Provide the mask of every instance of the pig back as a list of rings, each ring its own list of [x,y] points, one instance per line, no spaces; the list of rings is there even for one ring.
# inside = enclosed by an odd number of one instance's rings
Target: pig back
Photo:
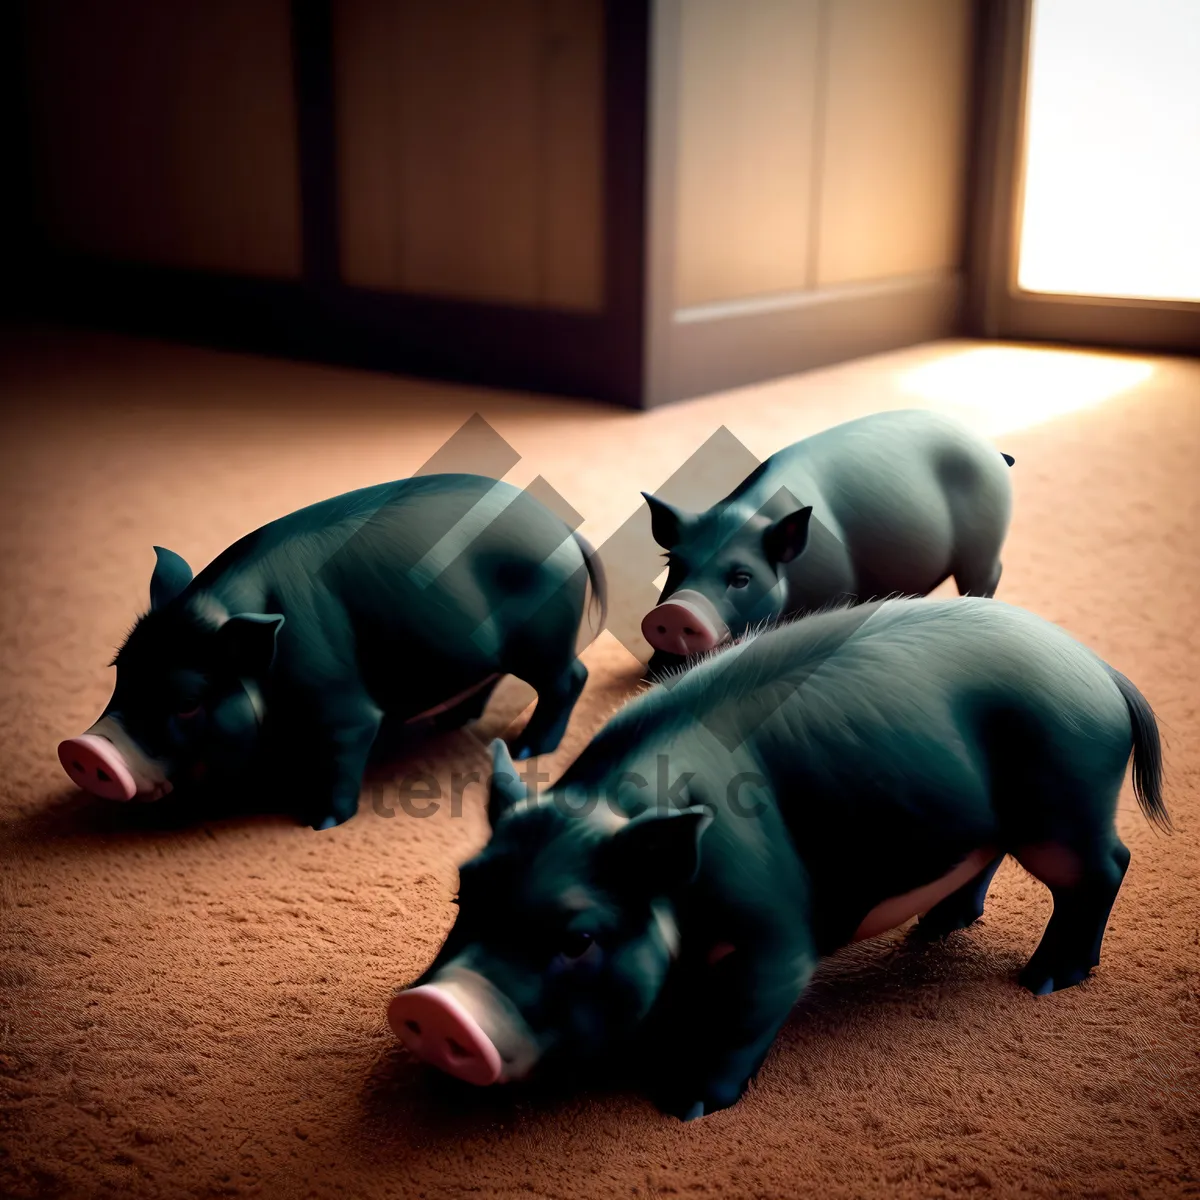
[[[861,595],[927,594],[952,572],[956,553],[966,540],[1000,541],[1011,514],[1011,478],[1000,452],[961,423],[923,409],[879,413],[839,425],[796,444],[782,456],[783,478],[809,488],[815,516],[843,545]],[[804,588],[806,571],[817,569],[821,557],[805,562],[809,551],[794,561],[794,588]]]
[[[756,872],[764,877],[762,903],[772,903],[770,873],[792,874],[780,837],[801,863],[811,891],[818,941],[827,948],[849,938],[860,917],[875,905],[942,876],[975,850],[998,843],[1001,818],[994,789],[997,771],[1011,761],[1070,764],[1084,754],[1104,756],[1118,775],[1130,749],[1129,720],[1123,700],[1104,663],[1064,631],[1034,615],[993,600],[970,598],[945,601],[917,599],[876,602],[797,620],[713,656],[677,681],[664,705],[689,714],[687,732],[671,731],[671,757],[682,771],[697,762],[696,782],[718,814],[720,858],[712,867],[717,891],[731,878],[750,889]],[[717,762],[755,783],[737,792],[737,808]],[[1044,803],[1022,790],[1018,802]],[[1005,741],[1008,729],[1021,731],[1018,741]]]
[[[849,837],[885,815],[903,823],[906,811],[951,824],[987,800],[991,723],[998,714],[1012,714],[1051,742],[1070,743],[1081,735],[1102,739],[1115,735],[1127,754],[1129,723],[1122,698],[1104,663],[1067,633],[1035,615],[994,600],[963,598],[950,600],[909,599],[874,602],[798,619],[711,656],[676,681],[661,706],[688,715],[693,737],[753,756],[789,826],[810,821]]]
[[[410,648],[435,647],[439,656],[492,666],[515,627],[536,619],[540,607],[557,603],[575,607],[577,621],[586,589],[582,554],[566,523],[529,494],[507,483],[476,476],[448,475],[414,479],[343,533],[316,572],[324,591],[344,608],[361,647],[406,643]]]

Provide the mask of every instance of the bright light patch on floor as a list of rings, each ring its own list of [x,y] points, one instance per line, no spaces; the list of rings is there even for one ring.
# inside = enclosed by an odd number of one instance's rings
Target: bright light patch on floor
[[[1147,380],[1155,372],[1154,362],[1079,351],[1000,346],[955,351],[904,373],[898,381],[901,392],[939,408],[950,409],[990,433],[1000,433],[1033,426],[1063,414],[1095,406]]]
[[[1200,205],[1200,0],[1034,0],[1031,37],[1025,186],[1018,277],[1020,288],[1031,292],[1192,301],[1200,301],[1200,237],[1195,236]]]

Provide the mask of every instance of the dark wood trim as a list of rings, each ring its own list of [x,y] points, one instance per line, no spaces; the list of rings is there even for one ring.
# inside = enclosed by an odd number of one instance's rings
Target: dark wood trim
[[[230,276],[71,257],[47,258],[38,263],[41,307],[32,315],[41,319],[245,352],[475,384],[581,397],[637,406],[623,391],[619,360],[604,353],[611,341],[612,323],[602,317],[452,301],[342,287],[314,288],[302,283]]]
[[[27,306],[36,270],[40,241],[30,98],[26,59],[27,35],[24,2],[14,1],[0,9],[0,160],[5,164],[4,185],[0,192],[0,221],[5,241],[0,289],[0,314],[7,318],[20,315]]]
[[[991,338],[1003,337],[1007,321],[1006,303],[1015,282],[1015,246],[1018,216],[1017,201],[1020,187],[1018,154],[1024,120],[1024,77],[1031,6],[1026,0],[993,0],[986,7],[982,41],[980,71],[981,110],[976,114],[977,168],[973,209],[971,278],[969,311],[976,335]]]
[[[298,164],[301,213],[303,277],[308,284],[322,286],[336,285],[339,278],[339,236],[337,182],[338,175],[335,136],[335,98],[332,0],[291,0],[291,22],[294,94],[296,99]]]
[[[675,216],[677,209],[677,160],[679,140],[679,89],[681,26],[680,0],[653,0],[647,40],[651,68],[648,101],[648,138],[646,160],[646,205],[647,235],[643,291],[645,297],[642,390],[646,407],[655,407],[677,398],[672,389],[669,341],[670,324],[674,309],[674,284],[676,261]]]
[[[991,194],[994,157],[993,115],[1000,108],[993,96],[996,74],[993,53],[996,37],[993,26],[997,18],[997,6],[985,0],[975,0],[972,5],[973,39],[971,66],[972,73],[967,132],[968,147],[967,176],[964,185],[964,216],[961,249],[963,269],[966,277],[963,308],[964,333],[981,337],[983,310],[979,283],[986,275],[985,235],[990,220],[985,202]]]
[[[645,136],[648,74],[647,45],[650,0],[608,0],[605,6],[604,191],[604,308],[594,314],[453,300],[348,287],[339,278],[331,0],[293,0],[293,43],[298,111],[304,278],[300,282],[259,279],[92,259],[41,248],[37,261],[38,287],[27,295],[26,316],[257,353],[492,386],[584,397],[636,408],[642,405],[645,226]]]
[[[1046,295],[1020,293],[1009,296],[1004,305],[1000,337],[1032,341],[1194,356],[1200,353],[1200,305],[1157,301]]]
[[[976,127],[978,164],[973,205],[969,276],[968,328],[975,336],[1193,354],[1200,352],[1200,303],[1041,294],[1022,291],[1017,284],[1017,260],[1022,189],[1027,69],[1032,0],[993,0],[985,6],[981,53],[981,106]]]
[[[605,0],[604,267],[605,320],[608,326],[604,352],[609,358],[610,380],[605,397],[639,409],[647,403],[642,372],[646,349],[644,329],[646,260],[649,247],[647,208],[648,172],[648,129],[651,117],[650,72],[651,0]]]

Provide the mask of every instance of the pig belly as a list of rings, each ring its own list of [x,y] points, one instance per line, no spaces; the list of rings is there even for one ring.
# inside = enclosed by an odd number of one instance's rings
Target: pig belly
[[[439,715],[452,709],[479,692],[494,681],[498,679],[499,675],[494,673],[488,676],[480,682],[463,690],[446,700],[406,720],[405,724],[412,724]]]
[[[995,849],[985,848],[974,852],[941,878],[904,894],[885,900],[870,911],[860,924],[852,940],[859,941],[874,937],[898,927],[913,917],[922,915],[978,875],[999,854]]]

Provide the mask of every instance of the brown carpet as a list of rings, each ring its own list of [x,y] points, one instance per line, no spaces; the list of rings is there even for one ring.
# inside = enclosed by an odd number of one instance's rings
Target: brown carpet
[[[945,343],[645,414],[90,336],[22,333],[3,344],[4,423],[0,467],[0,711],[3,733],[0,972],[0,1192],[6,1196],[543,1197],[710,1195],[738,1197],[1141,1196],[1200,1196],[1200,533],[1200,365]],[[1000,596],[1058,621],[1137,681],[1164,720],[1173,838],[1155,835],[1124,793],[1119,832],[1134,854],[1093,980],[1047,999],[1019,991],[1013,975],[1035,947],[1050,909],[1047,892],[1010,862],[998,873],[982,924],[935,949],[915,949],[896,932],[827,961],[743,1103],[685,1127],[630,1093],[565,1096],[448,1090],[406,1058],[383,1023],[387,997],[425,965],[451,921],[455,867],[485,836],[479,787],[468,789],[461,816],[381,818],[367,800],[354,822],[322,835],[272,816],[166,831],[141,830],[74,793],[55,759],[56,741],[89,725],[110,695],[109,655],[146,599],[154,542],[176,549],[198,568],[245,531],[313,499],[410,473],[478,411],[523,455],[512,481],[543,476],[587,518],[583,531],[600,543],[722,423],[758,456],[841,418],[916,401],[913,390],[973,417],[1015,458],[1016,513]],[[637,664],[608,634],[585,654],[593,675],[562,749],[543,765],[555,776],[634,684]],[[439,778],[485,764],[478,742],[459,732],[422,752]],[[519,713],[526,696],[510,686],[482,722],[486,738]]]

